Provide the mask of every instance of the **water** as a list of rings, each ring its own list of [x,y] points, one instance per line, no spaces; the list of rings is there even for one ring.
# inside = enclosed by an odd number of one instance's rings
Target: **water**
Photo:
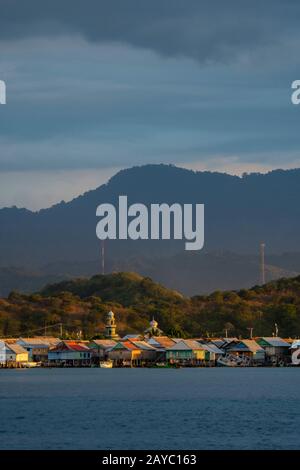
[[[250,369],[211,368],[207,369],[60,369],[0,370],[0,449],[206,449],[300,449],[300,368]]]

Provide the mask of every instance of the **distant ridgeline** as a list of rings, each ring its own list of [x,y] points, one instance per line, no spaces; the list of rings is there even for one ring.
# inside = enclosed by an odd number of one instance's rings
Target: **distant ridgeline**
[[[176,337],[224,336],[225,329],[230,336],[249,336],[249,328],[253,328],[253,336],[271,336],[277,326],[281,337],[300,337],[300,276],[290,279],[283,279],[269,283],[262,287],[257,286],[248,290],[216,292],[208,296],[185,297],[154,282],[150,279],[130,272],[95,276],[90,279],[78,279],[50,285],[38,293],[31,295],[23,295],[13,291],[7,299],[0,299],[0,337],[17,337],[43,333],[59,335],[62,325],[65,338],[85,338],[102,337],[107,311],[113,309],[116,314],[119,333],[141,333],[145,331],[151,318],[155,317],[164,333]]]
[[[29,291],[41,288],[50,276],[57,280],[72,276],[91,275],[100,272],[100,241],[96,236],[96,209],[102,202],[116,205],[120,195],[127,194],[129,205],[139,202],[148,206],[156,203],[205,204],[205,242],[203,252],[185,253],[185,240],[109,240],[105,245],[106,272],[119,271],[136,271],[190,295],[201,292],[211,292],[215,289],[233,289],[254,285],[258,279],[258,261],[255,256],[262,241],[266,242],[267,279],[300,274],[300,206],[298,202],[300,193],[300,170],[278,170],[265,174],[251,174],[240,177],[220,173],[196,172],[167,165],[148,165],[120,171],[106,184],[67,203],[62,202],[50,208],[35,213],[25,209],[10,208],[0,209],[0,280],[0,295],[6,294],[13,288]],[[12,269],[15,265],[18,272],[14,278]],[[10,273],[3,273],[2,269],[11,268]],[[290,255],[280,256],[288,251]]]
[[[34,213],[26,209],[8,208],[0,210],[0,266],[24,266],[28,263],[33,267],[39,267],[46,264],[64,261],[85,261],[99,259],[99,241],[96,236],[96,208],[102,203],[110,203],[117,206],[119,195],[127,194],[129,205],[138,202],[147,205],[158,203],[205,204],[205,250],[229,250],[240,253],[256,253],[261,240],[267,243],[269,254],[288,251],[300,251],[300,206],[298,202],[300,193],[300,170],[279,170],[264,174],[250,174],[242,178],[226,174],[206,172],[196,172],[167,165],[149,165],[120,171],[107,184],[86,193],[68,203],[62,202],[50,208]],[[116,240],[109,243],[111,252],[125,260],[129,254],[160,255],[172,254],[184,251],[185,240]]]

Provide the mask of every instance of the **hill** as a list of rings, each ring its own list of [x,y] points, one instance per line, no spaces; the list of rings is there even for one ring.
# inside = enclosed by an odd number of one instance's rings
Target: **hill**
[[[170,256],[133,256],[123,259],[111,257],[106,259],[106,268],[108,272],[135,271],[146,277],[150,277],[170,289],[174,289],[185,295],[207,294],[213,292],[216,288],[220,290],[230,290],[242,288],[249,288],[259,281],[260,270],[258,255],[243,255],[224,251],[207,253],[201,251],[196,253],[186,252]],[[51,263],[35,272],[22,268],[0,268],[0,296],[6,296],[13,290],[26,293],[33,292],[42,288],[47,284],[76,277],[90,277],[99,272],[100,265],[99,261]],[[283,277],[295,277],[300,271],[300,255],[294,254],[287,254],[280,256],[266,256],[266,280],[271,280]],[[106,247],[109,252],[110,246],[107,242]]]
[[[42,288],[47,284],[59,281],[70,277],[66,274],[54,274],[37,271],[32,271],[24,268],[12,267],[0,267],[0,297],[7,296],[12,290],[16,290],[27,293],[36,291]]]
[[[74,276],[89,276],[99,272],[100,258],[100,244],[95,234],[96,222],[96,207],[103,202],[116,203],[119,195],[127,193],[129,203],[138,202],[148,204],[158,202],[205,203],[205,249],[199,253],[188,253],[184,251],[184,243],[180,241],[152,241],[110,240],[106,245],[106,260],[107,272],[120,271],[137,271],[187,295],[211,292],[216,289],[230,289],[247,288],[256,283],[259,275],[257,254],[260,241],[265,241],[267,245],[268,279],[295,275],[300,272],[300,208],[298,203],[300,188],[300,170],[278,170],[265,174],[247,174],[240,177],[214,172],[196,172],[168,165],[148,165],[120,171],[106,184],[84,194],[67,203],[62,202],[50,208],[35,212],[15,207],[0,209],[0,266],[3,283],[0,294],[7,295],[10,289],[20,289],[23,293],[42,287],[44,281],[67,279]],[[15,276],[12,269],[7,273],[7,267],[17,266]],[[288,249],[291,253],[283,255]],[[23,277],[18,274],[23,271]]]
[[[112,270],[116,268],[126,271],[133,270],[150,277],[170,288],[178,290],[186,295],[207,294],[212,292],[217,288],[219,290],[234,290],[244,288],[249,288],[260,281],[260,261],[258,256],[252,255],[243,255],[230,252],[221,251],[208,253],[204,252],[195,252],[197,253],[186,252],[168,257],[164,256],[148,259],[137,257],[134,259],[128,259],[122,262],[118,260],[112,266]],[[270,264],[269,261],[282,262],[286,257],[279,258],[267,256],[266,261],[266,281],[275,280],[284,277],[293,277],[298,275],[300,270],[296,271]]]
[[[93,276],[91,279],[79,279],[61,282],[53,285],[48,286],[41,291],[41,294],[45,296],[56,296],[63,292],[69,292],[80,297],[82,300],[92,296],[97,296],[104,302],[116,302],[121,304],[126,307],[131,306],[145,305],[155,302],[169,302],[180,301],[184,297],[176,291],[170,290],[152,281],[151,279],[143,277],[135,273],[120,273]]]
[[[120,194],[128,194],[128,203],[139,202],[148,205],[152,203],[204,203],[206,207],[205,251],[226,250],[238,253],[256,253],[261,240],[266,241],[270,253],[277,254],[287,250],[299,252],[300,208],[298,203],[300,188],[300,170],[278,170],[265,174],[251,174],[240,177],[213,172],[196,172],[172,166],[160,165],[149,165],[120,171],[106,184],[67,203],[63,202],[52,207],[38,212],[32,212],[25,209],[10,208],[0,209],[0,266],[24,266],[29,265],[34,268],[50,263],[95,260],[99,258],[99,241],[95,236],[96,218],[96,207],[101,203],[106,202],[116,204]],[[125,259],[131,255],[165,256],[184,252],[184,241],[145,241],[117,240],[110,242],[110,254]]]
[[[148,325],[150,319],[154,316],[165,333],[178,336],[224,335],[225,329],[232,335],[248,336],[250,327],[254,328],[254,335],[271,335],[277,322],[280,336],[300,337],[300,276],[271,282],[265,285],[237,291],[216,291],[209,295],[199,295],[191,298],[185,297],[154,282],[150,279],[131,273],[117,273],[105,276],[95,276],[90,279],[77,279],[50,285],[38,293],[30,295],[13,292],[6,299],[0,299],[0,336],[14,336],[34,334],[41,334],[44,330],[58,335],[59,330],[58,323],[62,323],[65,337],[79,337],[90,338],[103,333],[105,315],[109,309],[115,310],[120,334],[143,332]]]

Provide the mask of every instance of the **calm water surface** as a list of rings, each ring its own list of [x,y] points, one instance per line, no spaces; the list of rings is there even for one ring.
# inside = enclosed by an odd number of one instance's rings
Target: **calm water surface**
[[[246,369],[213,368],[209,369],[181,369],[177,370],[139,369],[72,369],[0,370],[0,449],[300,449],[300,368]]]

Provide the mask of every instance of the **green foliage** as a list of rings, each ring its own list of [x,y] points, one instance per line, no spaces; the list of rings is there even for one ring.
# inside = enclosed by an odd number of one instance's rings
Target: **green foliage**
[[[208,296],[198,296],[187,298],[135,273],[116,273],[103,276],[95,276],[90,279],[77,279],[48,286],[39,293],[28,295],[12,292],[7,299],[0,299],[0,336],[18,336],[43,333],[45,326],[50,335],[60,335],[60,323],[63,323],[63,337],[68,338],[76,338],[80,330],[84,338],[103,338],[106,313],[111,309],[115,311],[119,334],[144,332],[153,316],[159,322],[159,327],[166,334],[176,337],[224,336],[226,328],[230,336],[249,336],[249,328],[254,328],[253,335],[270,336],[274,330],[274,323],[278,324],[280,336],[300,337],[300,277],[276,280],[264,286],[256,286],[248,290],[244,289],[237,292],[229,291],[223,292],[217,291]]]

